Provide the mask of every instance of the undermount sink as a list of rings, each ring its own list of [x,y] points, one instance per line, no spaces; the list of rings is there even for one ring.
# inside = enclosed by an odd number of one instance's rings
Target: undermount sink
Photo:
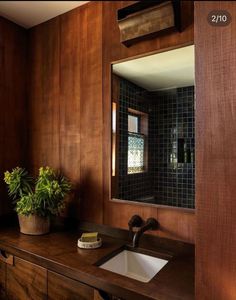
[[[148,255],[127,250],[124,250],[119,253],[98,267],[107,270],[139,281],[147,283],[168,263],[168,260],[162,259]]]

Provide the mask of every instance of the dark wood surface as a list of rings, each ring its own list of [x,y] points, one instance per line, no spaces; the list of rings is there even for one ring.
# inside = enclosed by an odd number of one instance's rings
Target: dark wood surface
[[[59,69],[59,19],[56,18],[48,22],[34,28],[29,33],[29,71],[28,80],[29,84],[28,89],[28,95],[29,99],[28,103],[29,127],[29,138],[28,142],[29,152],[29,163],[32,171],[36,174],[39,167],[49,165],[54,168],[60,167],[59,162],[59,104],[59,82],[60,78]]]
[[[161,300],[188,299],[194,299],[194,258],[192,250],[184,251],[184,243],[182,253],[177,251],[175,254],[173,247],[171,251],[174,258],[148,283],[143,283],[99,268],[94,264],[105,256],[120,248],[127,242],[123,240],[111,237],[107,235],[101,235],[103,242],[103,246],[95,250],[86,250],[77,248],[77,240],[80,236],[82,232],[56,232],[43,236],[28,236],[21,234],[15,229],[2,229],[0,232],[0,248],[21,258],[69,278],[102,290],[119,297],[126,299],[157,299]],[[154,250],[161,253],[171,253],[167,243],[164,248],[160,239],[152,237],[156,240],[155,248],[151,247],[149,251]]]
[[[156,217],[161,225],[161,230],[153,234],[169,237],[175,239],[189,241],[194,243],[195,235],[195,217],[194,213],[189,213],[183,210],[176,210],[165,208],[148,207],[136,204],[120,203],[110,201],[111,197],[111,192],[110,188],[111,184],[111,129],[111,63],[119,60],[126,59],[158,51],[162,51],[168,48],[174,48],[193,43],[193,1],[181,1],[183,12],[183,30],[180,34],[176,32],[161,36],[157,38],[140,42],[128,48],[120,43],[119,28],[116,21],[117,15],[117,10],[130,4],[134,3],[134,1],[103,1],[103,93],[103,161],[103,183],[104,209],[103,223],[115,227],[126,228],[128,221],[133,214],[138,214],[144,219],[151,217]]]
[[[26,76],[27,72],[26,55],[26,47],[27,39],[26,30],[5,19],[0,16],[0,102],[1,106],[0,115],[0,143],[1,147],[0,152],[0,175],[1,173],[0,188],[1,199],[0,204],[0,216],[7,214],[11,211],[11,201],[8,200],[6,191],[6,187],[3,178],[3,172],[19,165],[26,165],[26,150],[27,132],[26,128],[27,120],[26,106],[27,108],[26,89]]]
[[[8,255],[7,256],[5,252],[0,250],[0,261],[4,263],[9,265],[13,265],[14,263],[14,259],[13,255],[10,254]]]
[[[92,300],[94,297],[94,289],[77,281],[71,279],[53,272],[49,271],[48,274],[48,298],[46,299],[53,300]]]
[[[73,183],[73,191],[67,205],[66,215],[100,223],[102,223],[103,205],[102,144],[103,113],[102,108],[102,7],[101,3],[92,2],[80,7],[29,30],[29,113],[30,117],[29,136],[29,146],[30,152],[29,161],[31,165],[31,169],[35,174],[41,165],[49,165],[62,171]]]
[[[236,178],[235,158],[236,140],[236,127],[235,108],[236,90],[235,86],[236,78],[236,20],[236,1],[209,1],[205,2],[195,1],[195,34],[196,56],[196,160],[196,201],[197,219],[196,242],[196,299],[236,300],[236,203],[235,199],[236,191],[235,177]],[[232,16],[232,21],[227,27],[214,27],[208,24],[207,19],[209,12],[214,10],[227,10]]]
[[[47,270],[39,266],[17,257],[14,257],[14,265],[7,265],[6,280],[6,287],[7,299],[12,300],[32,300],[30,299],[39,300],[47,300]]]
[[[81,113],[80,117],[81,123],[81,153],[80,157],[81,179],[80,185],[81,197],[80,218],[93,222],[99,223],[103,223],[103,175],[102,164],[103,160],[102,156],[103,150],[102,146],[103,128],[103,119],[102,100],[103,96],[102,85],[102,18],[102,4],[99,2],[91,2],[85,7],[82,6],[81,15],[82,37],[81,60],[82,64],[81,73],[81,84],[80,88],[81,98]]]
[[[73,182],[75,186],[73,193],[68,204],[68,209],[65,215],[68,213],[74,217],[79,214],[79,205],[78,201],[79,195],[79,190],[81,179],[80,157],[81,151],[81,117],[80,119],[81,105],[80,80],[81,80],[81,42],[81,13],[77,12],[77,10],[73,10],[72,12],[62,15],[60,19],[61,26],[60,35],[60,61],[59,66],[60,78],[60,94],[57,103],[60,109],[60,121],[59,125],[60,135],[60,144],[59,148],[60,154],[59,163],[63,171]]]
[[[187,243],[179,241],[169,239],[165,238],[157,238],[149,233],[147,234],[143,234],[139,242],[140,247],[146,249],[144,248],[152,249],[154,252],[156,248],[161,249],[166,253],[168,252],[173,253],[177,255],[189,255],[189,253],[193,253],[194,249],[194,245]],[[101,234],[112,237],[116,239],[125,241],[127,245],[131,245],[132,239],[130,233],[127,229],[121,229],[100,224],[96,224],[88,222],[79,222],[78,229],[85,232],[91,232],[95,231]]]
[[[6,287],[6,264],[0,261],[0,299],[4,299],[4,298],[6,294],[5,295]]]

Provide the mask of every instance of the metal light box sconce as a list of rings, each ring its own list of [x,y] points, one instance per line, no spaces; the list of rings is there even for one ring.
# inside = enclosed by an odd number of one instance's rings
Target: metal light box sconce
[[[118,10],[118,23],[120,30],[120,41],[127,47],[141,40],[153,38],[164,32],[176,31],[180,31],[181,26],[180,15],[180,0],[174,1],[140,1],[136,3]]]

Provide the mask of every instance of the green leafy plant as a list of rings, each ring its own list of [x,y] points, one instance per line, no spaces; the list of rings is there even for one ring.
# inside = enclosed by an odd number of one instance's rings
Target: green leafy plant
[[[35,214],[42,217],[46,217],[52,215],[57,215],[64,207],[64,199],[66,195],[70,192],[71,185],[67,178],[61,175],[58,175],[52,168],[48,167],[42,167],[39,169],[39,173],[38,177],[34,180],[28,173],[25,169],[19,167],[12,169],[12,172],[6,171],[4,175],[4,179],[8,187],[8,192],[10,197],[12,197],[14,202],[16,206],[15,209],[18,214],[25,215]]]

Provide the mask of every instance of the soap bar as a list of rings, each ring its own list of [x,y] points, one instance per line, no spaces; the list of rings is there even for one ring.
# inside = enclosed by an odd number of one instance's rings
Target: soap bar
[[[96,242],[98,237],[98,233],[96,232],[92,232],[94,233],[83,233],[81,237],[81,241],[84,242]]]

